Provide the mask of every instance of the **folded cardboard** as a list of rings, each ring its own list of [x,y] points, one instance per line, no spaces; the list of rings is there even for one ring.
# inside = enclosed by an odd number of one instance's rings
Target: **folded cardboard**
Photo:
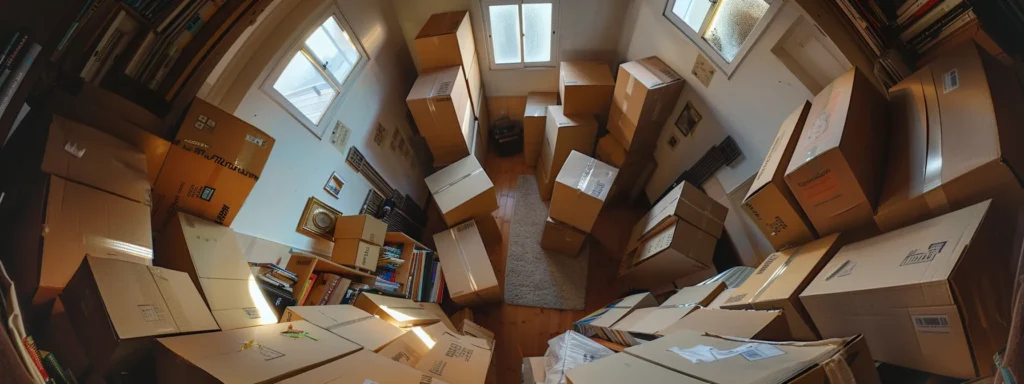
[[[153,202],[152,223],[154,231],[161,231],[173,219],[175,212],[182,211],[225,226],[229,226],[258,180],[260,176],[214,155],[202,155],[202,149],[183,142],[182,146],[175,145],[169,149],[162,168],[153,187]]]
[[[275,139],[252,125],[200,98],[194,98],[175,137],[174,145],[200,149],[196,153],[212,157],[215,161],[228,163],[252,173],[257,176],[261,175],[275,143]]]
[[[407,299],[362,292],[353,305],[358,308],[382,319],[398,327],[404,327],[437,323],[441,320],[432,311],[428,310],[422,305]]]
[[[890,89],[892,124],[892,136],[886,175],[874,220],[882,231],[888,231],[972,205],[987,199],[1020,192],[1021,187],[1019,172],[1024,169],[1024,157],[1013,149],[1023,139],[1018,128],[1024,120],[1024,97],[1020,88],[1014,85],[1012,71],[988,55],[971,41],[957,46],[947,54],[936,59]]]
[[[472,126],[473,109],[465,80],[465,75],[460,66],[435,69],[422,73],[416,81],[407,97],[406,101],[420,134],[426,138],[428,143],[436,140],[448,143],[455,149],[462,149],[451,154],[434,152],[435,160],[451,158],[457,159],[468,155],[469,130]]]
[[[525,162],[527,166],[536,166],[538,162],[542,145],[544,140],[546,119],[548,106],[558,105],[558,94],[553,92],[530,92],[527,97],[523,120],[523,150]]]
[[[621,146],[611,135],[607,135],[598,140],[596,151],[596,158],[602,161],[618,168],[622,167],[626,159],[627,155],[626,149]]]
[[[793,340],[808,341],[820,339],[818,332],[808,316],[801,301],[798,296],[810,283],[839,249],[839,234],[833,234],[797,247],[773,253],[764,260],[746,280],[743,284],[734,289],[731,296],[720,307],[724,309],[755,309],[759,310],[782,309]]]
[[[359,269],[373,271],[376,269],[378,260],[380,256],[380,246],[356,239],[336,239],[332,250],[331,261],[343,265],[356,267]]]
[[[776,251],[805,243],[817,237],[813,228],[785,181],[785,170],[793,156],[795,148],[805,124],[806,119],[812,105],[806,101],[783,122],[761,167],[743,201],[743,208],[747,215],[757,226]]]
[[[189,277],[186,273],[119,260],[87,255],[61,295],[62,301],[70,304],[64,308],[76,335],[91,363],[91,372],[95,375],[105,375],[130,365],[149,351],[154,336],[217,330],[217,324]]]
[[[339,216],[335,223],[334,239],[357,239],[369,243],[379,245],[383,245],[385,235],[387,231],[387,225],[382,221],[370,215],[363,214],[357,215]]]
[[[612,339],[608,329],[620,320],[624,318],[635,310],[643,308],[656,307],[658,303],[652,294],[646,292],[631,295],[617,300],[594,312],[580,320],[574,322],[573,326],[575,331],[589,337],[599,337],[609,341]]]
[[[725,206],[711,198],[694,185],[687,182],[682,182],[663,197],[634,225],[627,247],[627,252],[638,246],[641,242],[658,233],[663,229],[673,224],[675,220],[679,219],[709,234],[716,239],[721,236],[728,210]]]
[[[156,354],[156,369],[160,378],[169,382],[193,382],[256,383],[273,383],[300,374],[356,352],[361,348],[357,345],[305,321],[271,324],[233,330],[157,339],[160,345]]]
[[[527,357],[523,359],[522,384],[544,384],[546,379],[546,357]]]
[[[501,289],[499,285],[475,221],[469,221],[451,229],[438,233],[433,236],[441,266],[452,300],[461,305],[465,306],[488,302],[501,300]]]
[[[569,225],[589,234],[608,196],[610,187],[614,182],[618,172],[616,168],[576,151],[572,151],[558,173],[554,184],[549,215],[554,219]]]
[[[567,256],[574,257],[578,256],[581,249],[588,235],[587,233],[560,222],[548,217],[546,220],[540,243],[542,249],[543,249]]]
[[[815,97],[785,175],[786,183],[817,232],[821,236],[853,229],[871,223],[879,192],[884,164],[887,136],[886,99],[875,87],[865,74],[854,68],[837,78]]]
[[[707,305],[716,295],[724,289],[725,285],[721,282],[712,284],[693,286],[680,289],[659,306],[637,309],[604,331],[613,339],[611,341],[627,346],[637,345],[645,341],[659,337],[664,329],[688,315],[701,306]]]
[[[416,368],[432,377],[440,379],[447,383],[456,384],[477,384],[485,381],[490,363],[492,354],[491,347],[486,343],[480,343],[464,338],[460,338],[449,334],[445,334],[436,340],[434,347],[416,364]]]
[[[563,106],[549,106],[547,111],[544,140],[540,155],[540,160],[536,169],[536,174],[542,200],[550,199],[554,181],[570,153],[574,150],[586,155],[592,154],[597,131],[597,120],[591,115],[582,115],[568,116],[563,113]]]
[[[435,379],[411,367],[396,363],[383,356],[363,350],[279,382],[283,384],[365,384],[416,383],[445,384],[440,380]]]
[[[620,276],[636,287],[650,289],[660,284],[669,283],[693,273],[712,268],[712,260],[717,239],[682,220],[671,220],[672,224],[646,240],[631,252],[626,254],[623,264],[626,270],[620,271]]]
[[[706,384],[706,382],[676,372],[650,362],[625,353],[617,353],[576,367],[566,373],[566,382],[572,384],[604,384],[627,383],[688,384]]]
[[[468,10],[432,14],[418,33],[414,41],[414,51],[421,73],[432,69],[456,66],[461,66],[465,74],[466,82],[474,106],[478,105],[482,94],[479,64],[476,53],[472,26]]]
[[[610,106],[615,84],[607,64],[602,62],[564,61],[560,63],[559,80],[559,95],[566,115],[583,115],[606,114]]]
[[[281,322],[288,322],[304,320],[323,329],[342,337],[371,351],[377,351],[404,333],[401,329],[356,307],[349,305],[320,305],[318,306],[298,306],[288,307],[281,318]]]
[[[669,335],[682,330],[705,332],[721,335],[771,341],[790,341],[790,333],[781,310],[758,311],[754,310],[733,310],[698,308],[686,316],[671,324],[661,329],[656,333],[660,336]]]
[[[799,297],[821,334],[827,338],[841,333],[863,332],[877,360],[884,362],[947,376],[968,378],[993,374],[990,358],[1006,345],[1009,324],[996,319],[1010,319],[1013,274],[1006,269],[1013,245],[1013,223],[995,219],[990,202],[986,201],[963,209],[866,240],[844,246]]]
[[[475,157],[467,156],[427,177],[425,181],[435,201],[440,209],[445,222],[449,226],[454,226],[475,216],[489,214],[498,208],[497,197],[491,180]]]

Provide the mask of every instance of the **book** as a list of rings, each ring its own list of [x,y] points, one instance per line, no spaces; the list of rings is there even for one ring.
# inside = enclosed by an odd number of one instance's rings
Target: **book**
[[[911,6],[898,12],[897,23],[898,26],[904,26],[915,21],[935,5],[940,0],[908,0],[904,5],[910,4]]]
[[[15,93],[19,87],[33,63],[42,48],[39,44],[31,43],[31,45],[22,57],[19,64],[13,70],[6,81],[0,88],[0,116],[3,116],[7,108],[13,100]]]
[[[165,9],[163,14],[158,14],[154,19],[157,25],[155,29],[156,33],[161,33],[179,17],[180,14],[192,4],[196,2],[196,0],[190,0],[186,1],[180,0],[176,0],[176,4],[168,7]]]
[[[902,41],[907,42],[911,38],[922,32],[930,25],[951,10],[964,0],[943,0],[938,3],[918,20],[914,22],[907,28],[900,33],[899,37]]]
[[[923,44],[942,33],[946,28],[966,12],[970,11],[971,7],[968,3],[962,2],[952,9],[923,31],[906,42],[909,46],[918,46]]]
[[[322,273],[315,280],[306,300],[303,305],[318,305],[328,292],[327,291],[330,286],[330,281],[338,276],[332,274]]]
[[[39,350],[39,356],[44,369],[54,383],[59,384],[69,384],[74,382],[70,373],[64,369],[53,354],[49,351]]]
[[[335,290],[338,286],[342,279],[339,275],[326,273],[322,276],[324,276],[326,283],[326,287],[323,295],[319,298],[318,305],[324,305],[328,303],[331,295]]]
[[[341,303],[352,282],[349,278],[340,278],[336,287],[332,291],[325,305],[337,305]]]
[[[299,297],[298,303],[301,305],[305,304],[311,290],[317,278],[317,273],[311,273]]]
[[[293,289],[291,284],[283,281],[267,274],[260,274],[256,276],[259,281],[270,286],[290,292],[292,292]]]
[[[976,16],[973,11],[968,11],[960,16],[944,29],[940,34],[929,41],[922,44],[918,49],[919,52],[925,52],[953,35],[976,19]]]
[[[192,15],[186,23],[186,28],[173,40],[164,48],[161,63],[152,78],[147,85],[150,89],[157,89],[171,69],[174,63],[188,44],[199,31],[220,7],[224,2],[221,0],[207,2],[194,14]]]
[[[44,381],[50,382],[50,378],[43,366],[39,356],[39,351],[32,336],[27,336],[21,340],[28,351],[29,356],[32,360],[32,362],[40,374]]]
[[[27,42],[27,35],[19,32],[14,34],[13,40],[10,43],[0,60],[0,86],[2,86],[10,75],[16,65],[16,61],[24,49],[28,49],[25,45]]]

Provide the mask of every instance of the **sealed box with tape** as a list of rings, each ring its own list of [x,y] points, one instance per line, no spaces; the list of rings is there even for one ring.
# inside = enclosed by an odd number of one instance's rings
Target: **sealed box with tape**
[[[478,228],[475,221],[468,221],[453,228],[433,235],[441,266],[452,300],[461,305],[466,306],[502,300],[502,292],[492,266]]]
[[[574,150],[569,155],[556,178],[551,201],[550,217],[554,219],[567,224],[586,233],[590,232],[608,196],[609,190],[618,173],[618,169]]]
[[[542,202],[550,199],[555,180],[566,160],[573,150],[584,154],[591,154],[594,148],[598,127],[597,120],[591,115],[565,115],[563,106],[548,106],[543,142],[535,173]]]
[[[608,129],[611,136],[627,150],[653,150],[661,130],[677,102],[685,83],[682,77],[656,56],[644,58],[619,65],[614,91],[611,115],[617,115],[616,120],[609,119]]]
[[[493,183],[475,156],[467,156],[425,178],[425,182],[440,210],[447,226],[451,227],[475,217],[490,215],[498,206],[497,196],[495,192]]]

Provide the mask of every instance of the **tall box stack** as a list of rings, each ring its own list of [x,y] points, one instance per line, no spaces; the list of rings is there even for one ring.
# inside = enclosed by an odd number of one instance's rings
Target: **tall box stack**
[[[603,115],[608,112],[615,86],[611,73],[606,63],[596,62],[570,61],[572,62],[560,62],[560,73],[559,94],[565,115]]]
[[[424,72],[416,81],[406,99],[407,104],[419,130],[433,154],[435,167],[450,164],[470,154],[472,129],[474,125],[473,111],[468,90],[465,84],[465,76],[460,66],[453,66]]]
[[[487,217],[498,208],[497,196],[492,182],[475,157],[468,156],[424,178],[426,183],[442,214],[445,224],[450,227],[475,218]]]
[[[435,234],[434,239],[441,265],[452,300],[460,305],[467,306],[489,302],[500,301],[502,297],[502,292],[490,261],[476,221],[468,221],[446,231]]]
[[[474,116],[483,121],[481,114],[486,108],[483,101],[483,91],[479,63],[475,49],[475,42],[469,12],[465,10],[432,14],[417,35],[413,45],[421,74],[430,72],[431,70],[456,66],[461,67],[464,75],[464,81],[468,90]]]
[[[651,150],[655,147],[663,126],[668,119],[681,93],[685,83],[680,76],[657,57],[653,56],[619,65],[618,76],[615,84],[613,101],[609,115],[608,131],[615,141],[630,153]]]
[[[331,260],[339,264],[351,266],[370,272],[375,271],[380,254],[380,248],[383,244],[388,225],[370,215],[340,216],[335,223],[334,244]]]
[[[526,166],[536,166],[540,157],[540,152],[544,141],[546,121],[548,106],[558,105],[558,94],[553,92],[530,92],[527,97],[526,106],[524,111],[523,126],[523,131],[524,139],[523,150]]]
[[[785,175],[786,182],[798,202],[819,235],[823,236],[871,224],[880,189],[888,134],[885,97],[876,89],[867,76],[855,68],[837,78],[814,98],[811,108]]]
[[[614,182],[618,173],[618,169],[573,150],[566,160],[556,179],[550,206],[549,218],[557,224],[562,223],[583,233],[589,233],[593,227],[608,195],[610,187]],[[545,226],[545,237],[549,237],[548,230],[556,230],[558,226]],[[580,252],[578,248],[564,254],[571,256],[575,256]],[[546,245],[542,242],[542,248]]]
[[[570,116],[563,113],[563,106],[549,106],[547,112],[544,141],[543,141],[539,161],[535,171],[541,199],[545,201],[550,199],[555,179],[560,171],[562,166],[572,151],[576,151],[586,155],[592,155],[598,127],[597,120],[591,115],[576,115]]]

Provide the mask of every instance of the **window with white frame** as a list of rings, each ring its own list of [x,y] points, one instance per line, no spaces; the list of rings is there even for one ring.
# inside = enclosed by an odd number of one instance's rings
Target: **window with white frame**
[[[505,69],[553,66],[557,63],[557,38],[556,40],[557,8],[554,0],[481,0],[482,12],[484,16],[491,67],[493,69]]]
[[[287,51],[263,85],[263,89],[278,103],[318,137],[322,136],[329,122],[324,121],[323,117],[342,99],[346,91],[368,60],[366,53],[356,38],[350,32],[350,28],[336,8],[331,7],[317,19],[314,27],[301,36],[298,42]]]
[[[668,0],[664,14],[666,18],[690,39],[726,76],[730,76],[776,12],[781,6],[784,0]]]

